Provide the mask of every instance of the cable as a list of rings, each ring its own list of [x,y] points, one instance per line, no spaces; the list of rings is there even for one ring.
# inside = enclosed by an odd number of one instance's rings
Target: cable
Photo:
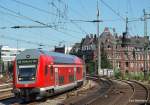
[[[10,27],[0,27],[0,29],[3,29],[14,28],[14,29],[18,27],[19,29],[19,27],[24,28],[31,28],[31,26],[27,27],[29,26],[14,26]],[[15,15],[1,11],[0,12],[0,13],[11,16],[16,17],[16,15]],[[35,26],[36,28],[41,27],[39,28],[45,27],[47,26]],[[26,30],[30,33],[32,33],[35,35],[35,31],[34,33],[32,31]],[[13,22],[14,20],[13,18],[13,21],[6,20],[10,22],[8,23],[13,23],[14,24],[14,22]],[[51,39],[51,41],[55,42],[59,42],[53,39]],[[20,23],[21,23],[21,21],[17,21]],[[38,30],[37,32],[36,30],[36,36],[37,34]],[[18,16],[17,17],[18,19]],[[6,19],[6,18],[5,17],[5,19]],[[34,26],[33,25],[33,27],[34,27]],[[39,34],[39,33],[38,32],[38,34]],[[41,33],[40,34],[41,36]],[[31,36],[30,35],[30,37],[31,37]],[[47,36],[47,38],[48,38],[48,37]]]
[[[42,12],[45,13],[53,15],[58,16],[57,14],[50,12],[40,8],[34,6],[30,4],[25,3],[17,0],[10,0],[15,2],[23,5],[37,10]]]
[[[0,29],[3,29],[14,28],[14,29],[18,27],[19,29],[19,27],[22,28],[29,28],[26,26],[14,26],[10,27],[0,27]],[[11,16],[19,18],[19,16],[11,14],[6,12],[0,11],[0,13]],[[45,26],[38,26],[36,27],[35,25],[36,29],[38,27],[43,28],[41,27],[47,27]],[[59,42],[53,39],[51,39],[51,41],[57,42]],[[34,34],[33,32],[29,31],[29,33],[33,33]],[[9,21],[9,23],[12,23],[12,21]],[[18,22],[21,23],[21,21]],[[14,19],[13,20],[14,22]],[[7,21],[8,21],[8,20],[7,19]],[[14,24],[14,23],[13,22],[13,24]],[[30,27],[30,26],[29,25],[29,27]],[[37,31],[36,30],[36,32],[37,32]],[[41,33],[40,32],[40,34],[41,34]]]
[[[14,26],[10,27],[0,27],[0,29],[15,28],[13,29],[22,28],[49,28],[46,26]],[[14,15],[13,14],[1,11],[0,12],[0,13],[11,16],[15,17],[20,18],[20,16]],[[61,27],[59,27],[59,29],[63,29],[69,31],[76,33],[80,33],[81,34],[80,32],[70,29]],[[50,39],[53,41],[57,42],[58,41],[54,40]],[[55,26],[51,26],[54,27],[55,29]],[[21,16],[21,18],[22,18],[22,17]]]
[[[82,30],[80,31],[86,34],[88,33],[82,29],[79,25],[75,23],[71,20],[69,19],[65,19],[68,20],[80,30]],[[57,11],[60,12],[62,11],[52,2],[51,1],[51,5],[56,8]]]
[[[40,11],[43,12],[48,13],[49,14],[47,10],[47,12],[44,10],[40,8],[30,5],[26,3],[21,2],[17,0],[11,0],[22,5],[27,6]],[[75,25],[76,27],[77,25],[77,28],[83,32],[83,29],[76,24],[74,23],[70,20],[69,21]],[[58,7],[56,5],[52,5],[59,11],[60,11]],[[56,14],[55,14],[55,16],[60,16]],[[61,32],[65,34],[66,34],[66,32]],[[41,23],[42,22],[39,23],[40,25]],[[44,25],[46,24],[41,24],[43,25]],[[58,30],[57,29],[57,31],[58,31]],[[85,31],[84,32],[85,34]],[[86,31],[86,33],[87,33],[87,32]],[[67,33],[67,34],[68,34],[69,33]],[[72,36],[72,35],[71,34],[71,36]]]
[[[129,6],[130,11],[133,17],[134,17],[134,13],[132,7],[131,0],[128,0]],[[133,23],[133,27],[136,31],[137,29],[135,23]]]
[[[50,45],[41,43],[29,41],[21,39],[18,39],[13,37],[2,35],[0,35],[1,38],[12,40],[16,41],[20,41],[28,44],[39,45],[37,46],[41,45],[46,46],[52,46]]]
[[[81,31],[87,35],[88,33],[82,29],[79,25],[73,22],[72,22],[75,26],[79,28]]]
[[[121,18],[121,19],[125,21],[125,18],[123,17],[110,6],[105,2],[103,0],[99,0],[108,8],[115,14]]]
[[[22,18],[29,20],[36,23],[40,24],[44,26],[48,26],[47,27],[52,29],[56,31],[64,34],[65,35],[69,35],[69,37],[73,36],[74,37],[78,37],[73,35],[66,33],[68,32],[64,32],[52,27],[51,25],[48,25],[42,22],[35,20],[34,20],[31,18],[23,15],[19,13],[19,14],[16,12],[1,5],[0,4],[0,8],[4,8],[3,9],[15,14]]]

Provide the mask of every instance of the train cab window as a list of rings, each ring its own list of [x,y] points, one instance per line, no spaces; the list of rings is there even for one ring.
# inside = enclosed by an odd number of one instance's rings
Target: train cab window
[[[18,80],[21,81],[32,81],[36,79],[35,76],[36,78],[36,66],[34,65],[29,65],[31,66],[28,65],[26,66],[19,66],[18,69]]]

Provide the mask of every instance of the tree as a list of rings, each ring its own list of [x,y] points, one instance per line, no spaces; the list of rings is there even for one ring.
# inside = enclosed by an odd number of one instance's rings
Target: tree
[[[114,76],[117,80],[118,79],[121,77],[121,73],[119,68],[115,68],[114,71]]]
[[[110,62],[107,58],[107,55],[104,49],[104,44],[102,42],[101,47],[101,68],[104,69],[105,68],[112,69],[112,66]]]

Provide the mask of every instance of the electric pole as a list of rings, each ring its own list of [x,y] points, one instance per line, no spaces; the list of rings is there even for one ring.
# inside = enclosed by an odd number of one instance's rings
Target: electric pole
[[[128,22],[128,17],[126,17],[126,30],[125,31],[127,35],[128,33],[128,24],[129,20]]]
[[[101,75],[101,53],[100,48],[101,50],[100,46],[101,42],[100,41],[99,28],[99,22],[97,22],[97,30],[98,44],[98,55],[97,53],[98,59],[98,75]],[[98,0],[97,1],[97,21],[99,21],[99,11]]]
[[[149,13],[148,15],[145,10],[146,9],[143,10],[144,16],[144,20],[143,18],[144,24],[144,38],[145,40],[144,44],[145,42],[144,47],[144,77],[146,80],[149,72],[148,69],[147,60],[147,56],[148,50],[147,52],[148,44],[148,39],[149,41],[147,34],[147,19],[150,19],[148,16],[149,15],[150,15]]]
[[[1,55],[2,49],[2,45],[0,45],[0,77],[2,77],[2,68],[3,70],[2,65],[2,56],[1,58],[2,53]]]

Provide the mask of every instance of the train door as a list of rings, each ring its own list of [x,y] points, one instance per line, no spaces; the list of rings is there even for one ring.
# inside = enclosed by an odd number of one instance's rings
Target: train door
[[[76,82],[77,77],[75,76],[77,76],[76,73],[77,69],[78,68],[74,67],[74,81]]]
[[[54,85],[55,84],[54,80],[55,82],[55,77],[54,70],[52,65],[49,65],[49,69],[50,73],[49,75],[50,81],[50,85]]]
[[[55,86],[58,86],[59,81],[58,80],[58,68],[55,68]]]
[[[46,65],[45,68],[44,72],[45,71],[44,77],[45,81],[45,85],[48,85],[49,83],[49,77],[48,73],[49,75],[48,69],[48,65]]]

